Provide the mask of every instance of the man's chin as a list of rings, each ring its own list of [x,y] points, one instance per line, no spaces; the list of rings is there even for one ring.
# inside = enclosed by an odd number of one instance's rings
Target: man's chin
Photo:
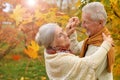
[[[90,37],[90,33],[88,32],[86,32],[86,35]]]

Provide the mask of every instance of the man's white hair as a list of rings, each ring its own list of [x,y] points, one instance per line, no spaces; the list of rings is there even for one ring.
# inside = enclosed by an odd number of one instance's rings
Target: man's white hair
[[[46,24],[40,27],[38,33],[36,35],[35,39],[38,44],[38,45],[42,45],[46,48],[50,46],[51,46],[52,43],[54,39],[55,31],[55,30],[58,25],[55,23],[50,23]]]
[[[105,21],[103,23],[103,27],[106,23],[107,19],[107,14],[103,5],[104,4],[102,4],[99,2],[93,2],[89,3],[82,8],[82,12],[85,13],[86,13],[90,14],[90,18],[93,20],[98,21],[96,20],[100,20]]]

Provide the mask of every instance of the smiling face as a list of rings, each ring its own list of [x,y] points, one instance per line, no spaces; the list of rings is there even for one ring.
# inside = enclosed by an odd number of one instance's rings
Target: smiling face
[[[66,32],[60,27],[57,26],[55,31],[55,35],[53,43],[52,47],[53,45],[53,47],[66,48],[68,49],[70,45],[70,41],[68,37]]]
[[[88,37],[89,36],[93,36],[94,35],[102,29],[102,24],[103,26],[102,21],[97,21],[93,20],[90,18],[90,14],[82,13],[82,25],[81,26],[86,29]]]

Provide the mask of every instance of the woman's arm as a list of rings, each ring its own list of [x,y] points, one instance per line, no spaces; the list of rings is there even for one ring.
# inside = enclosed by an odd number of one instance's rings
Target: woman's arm
[[[77,37],[77,33],[75,31],[72,35],[71,33],[70,39],[71,43],[70,44],[70,49],[71,49],[73,53],[80,53],[80,51],[82,47],[83,41],[79,42],[78,43]]]
[[[85,57],[88,63],[93,64],[95,68],[98,67],[98,66],[103,60],[110,49],[111,49],[113,41],[111,37],[109,35],[108,37],[104,34],[103,33],[103,38],[104,40],[100,47],[99,48],[93,55],[86,57]],[[88,59],[87,60],[87,58],[88,58]]]
[[[70,38],[71,44],[70,45],[70,49],[71,49],[73,53],[79,53],[81,49],[83,41],[82,42],[78,42],[77,39],[76,27],[78,26],[80,22],[78,17],[74,17],[70,18],[68,23],[66,27],[66,32],[67,34]]]
[[[98,67],[99,65],[103,60],[110,49],[111,48],[111,44],[109,42],[105,41],[104,41],[97,51],[93,54],[89,56],[84,57],[89,64],[90,62],[91,67],[93,65],[94,68]]]

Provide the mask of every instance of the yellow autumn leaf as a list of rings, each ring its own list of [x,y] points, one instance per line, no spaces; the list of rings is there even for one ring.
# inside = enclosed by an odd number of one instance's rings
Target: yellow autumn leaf
[[[24,80],[24,77],[21,77],[20,80]]]
[[[24,49],[24,53],[28,55],[30,58],[34,59],[38,58],[38,53],[39,47],[37,43],[34,42],[36,41],[31,41],[31,44],[27,46],[28,47]]]
[[[20,80],[31,80],[27,77],[21,77]]]
[[[35,15],[34,16],[37,21],[38,19],[42,18],[42,14],[39,10],[38,8],[36,11],[35,9]]]
[[[16,21],[16,25],[18,25],[21,21],[22,23],[23,17],[22,19],[23,15],[24,13],[25,15],[26,9],[21,6],[22,5],[17,5],[13,11],[13,13],[9,15],[10,17],[11,18],[15,20]]]
[[[75,5],[77,7],[79,7],[81,4],[81,0],[78,0]]]
[[[32,49],[30,48],[26,49],[24,49],[24,53],[28,55],[30,58],[34,59],[38,58],[38,53]]]
[[[46,80],[46,77],[42,76],[41,79],[42,80]]]
[[[120,15],[120,11],[119,13],[120,9],[120,3],[119,5],[120,1],[118,0],[110,0],[112,7],[117,14],[119,17]]]
[[[34,41],[31,41],[31,45],[32,49],[34,49],[36,51],[40,50],[39,49],[39,45]]]
[[[57,12],[58,9],[56,8],[50,8],[50,10],[48,11]]]
[[[45,20],[44,19],[40,19],[36,21],[35,20],[35,24],[38,26],[40,26],[45,23]]]

